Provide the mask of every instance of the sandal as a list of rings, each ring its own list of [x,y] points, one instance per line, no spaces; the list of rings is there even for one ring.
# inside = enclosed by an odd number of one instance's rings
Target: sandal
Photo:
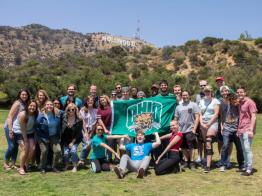
[[[4,167],[3,165],[5,171],[10,171],[12,169],[11,165],[10,167],[7,163],[4,163]]]
[[[18,173],[21,175],[26,175],[26,171],[25,173],[24,169],[18,169]]]
[[[19,168],[15,165],[11,165],[11,169],[14,169],[19,170]]]

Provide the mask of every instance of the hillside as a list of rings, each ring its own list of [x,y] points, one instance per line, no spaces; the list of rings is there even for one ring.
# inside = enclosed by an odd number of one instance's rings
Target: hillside
[[[37,24],[33,24],[19,28],[15,28],[6,26],[0,26],[0,67],[10,67],[23,64],[23,62],[31,58],[42,60],[49,58],[58,58],[62,56],[66,53],[76,53],[85,56],[91,55],[100,50],[110,49],[114,46],[119,45],[124,46],[131,51],[136,49],[140,50],[143,45],[151,45],[141,40],[140,40],[118,36],[113,36],[106,33],[95,33],[83,34],[71,31],[66,29],[56,30]]]
[[[67,83],[75,83],[79,88],[78,94],[82,97],[87,96],[87,89],[93,82],[98,86],[99,93],[110,93],[116,82],[120,82],[124,85],[130,85],[135,86],[149,94],[149,88],[153,82],[156,82],[164,78],[170,83],[170,87],[175,84],[181,84],[183,88],[187,89],[193,94],[198,91],[198,81],[201,79],[207,79],[212,86],[215,83],[214,78],[218,75],[223,75],[226,79],[226,83],[234,88],[240,85],[246,86],[250,96],[257,101],[258,107],[262,109],[262,96],[260,92],[262,85],[261,79],[262,75],[262,39],[224,40],[220,38],[207,37],[202,40],[190,40],[181,46],[168,46],[161,48],[157,48],[153,45],[141,40],[110,35],[105,33],[92,33],[84,35],[64,29],[60,30],[55,30],[35,24],[19,28],[5,27],[0,27],[0,65],[2,69],[0,71],[0,100],[5,101],[11,100],[15,97],[17,90],[23,87],[28,87],[33,94],[37,89],[42,88],[47,89],[51,97],[59,96],[65,93]]]

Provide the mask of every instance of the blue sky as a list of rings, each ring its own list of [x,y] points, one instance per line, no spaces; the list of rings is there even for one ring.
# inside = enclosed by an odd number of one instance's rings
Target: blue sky
[[[18,27],[34,23],[38,23],[56,29],[65,28],[82,33],[105,32],[115,35],[120,35],[134,38],[137,26],[137,21],[140,20],[140,34],[141,38],[158,46],[175,45],[180,45],[189,40],[196,39],[200,40],[207,36],[217,37],[227,39],[238,39],[242,32],[247,31],[253,38],[262,37],[262,0],[161,0],[78,0],[0,0],[0,25],[14,26]]]

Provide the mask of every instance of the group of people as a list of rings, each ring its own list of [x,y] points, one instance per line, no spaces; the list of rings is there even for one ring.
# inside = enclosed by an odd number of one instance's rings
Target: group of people
[[[195,169],[198,165],[202,164],[205,173],[210,172],[213,153],[213,142],[217,140],[221,159],[217,164],[223,172],[231,166],[230,159],[232,148],[232,141],[236,145],[238,167],[242,175],[247,176],[252,175],[252,152],[251,147],[256,128],[256,115],[257,111],[256,104],[246,94],[246,89],[242,87],[237,88],[235,92],[225,84],[224,77],[216,77],[217,89],[215,93],[205,80],[200,81],[200,91],[194,102],[191,98],[188,90],[182,90],[181,85],[174,85],[173,93],[169,93],[167,80],[163,80],[151,86],[151,96],[175,96],[177,104],[175,111],[169,114],[174,117],[170,124],[170,132],[159,136],[157,132],[152,135],[146,136],[142,130],[136,130],[137,134],[133,139],[126,135],[112,135],[110,130],[112,115],[111,101],[137,99],[145,98],[146,94],[134,87],[122,87],[120,83],[116,84],[110,96],[105,95],[97,96],[97,85],[91,85],[88,96],[83,100],[76,96],[76,86],[72,84],[68,85],[67,95],[51,100],[46,91],[42,89],[37,91],[35,98],[31,100],[29,90],[21,89],[9,112],[4,128],[8,146],[4,158],[4,167],[6,171],[16,168],[20,174],[24,175],[36,165],[41,173],[46,173],[48,167],[54,172],[58,172],[72,168],[72,172],[77,172],[79,166],[87,164],[87,158],[90,157],[91,170],[96,173],[103,171],[110,171],[111,164],[118,164],[113,169],[119,179],[124,178],[126,170],[137,172],[137,178],[143,178],[150,164],[153,164],[156,175],[161,175],[186,168]],[[19,147],[20,151],[20,168],[15,167]],[[80,155],[78,157],[78,146],[82,144]]]

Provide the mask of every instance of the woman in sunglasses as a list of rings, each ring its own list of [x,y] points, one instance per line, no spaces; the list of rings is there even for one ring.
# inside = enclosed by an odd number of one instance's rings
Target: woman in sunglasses
[[[207,162],[205,167],[204,168],[204,172],[206,173],[210,172],[211,162],[212,162],[213,150],[213,143],[218,131],[218,123],[219,107],[220,103],[217,99],[213,97],[213,90],[211,86],[207,85],[204,89],[204,94],[205,94],[204,98],[200,100],[199,106],[201,111],[200,118],[200,123],[203,140],[205,143],[206,152],[206,156]]]
[[[79,111],[77,107],[74,103],[69,103],[66,108],[62,123],[62,136],[61,141],[63,148],[63,152],[65,164],[65,166],[64,170],[67,170],[69,162],[69,156],[71,156],[73,167],[72,172],[77,172],[77,167],[78,159],[77,150],[79,145],[82,140],[82,137],[83,121],[80,115]]]
[[[52,168],[54,172],[60,172],[57,168],[58,161],[61,154],[60,140],[61,128],[62,111],[61,111],[54,107],[53,102],[51,101],[46,101],[45,106],[42,111],[38,116],[37,120],[36,137],[38,144],[39,144],[41,153],[40,158],[40,162],[39,166],[41,173],[45,173],[46,169],[47,157],[50,145],[53,151],[53,155]]]
[[[110,151],[113,155],[114,154],[117,159],[120,159],[119,155],[110,147],[107,143],[108,140],[125,138],[129,140],[131,139],[126,135],[107,135],[103,132],[105,131],[103,127],[100,123],[97,123],[95,127],[96,127],[96,134],[92,139],[92,148],[93,150],[91,156],[91,168],[93,172],[98,173],[102,171],[110,171],[109,163],[106,157],[106,150]]]

